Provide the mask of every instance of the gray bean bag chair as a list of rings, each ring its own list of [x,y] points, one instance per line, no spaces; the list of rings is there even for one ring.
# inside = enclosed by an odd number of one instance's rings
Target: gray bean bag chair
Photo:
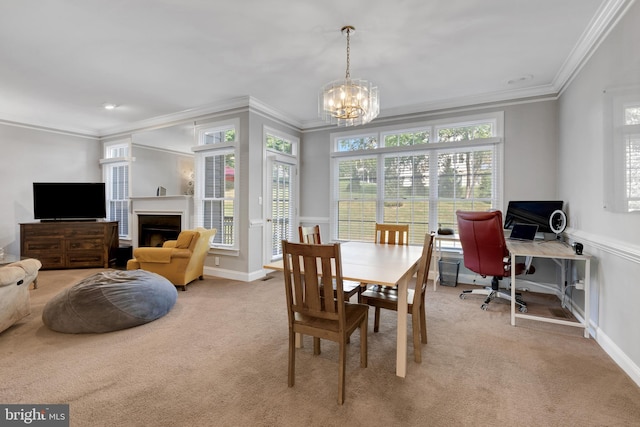
[[[175,286],[167,279],[157,274],[142,270],[123,271],[115,270],[108,270],[88,277],[61,292],[46,304],[42,317],[44,324],[52,330],[65,333],[103,333],[133,327],[153,321],[167,314],[176,302],[177,294]]]

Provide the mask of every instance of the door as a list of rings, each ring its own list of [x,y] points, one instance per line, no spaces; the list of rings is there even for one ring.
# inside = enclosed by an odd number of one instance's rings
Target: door
[[[297,180],[297,171],[295,160],[276,154],[267,156],[267,167],[265,203],[265,262],[269,263],[282,257],[282,240],[290,240],[297,241],[296,233],[297,223],[297,202],[296,198]]]

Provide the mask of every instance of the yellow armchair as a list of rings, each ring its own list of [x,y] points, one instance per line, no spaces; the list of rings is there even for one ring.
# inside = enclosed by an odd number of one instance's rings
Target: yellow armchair
[[[203,280],[204,261],[209,250],[209,243],[216,233],[217,229],[198,228],[194,230],[185,230],[181,232],[176,240],[170,240],[165,242],[162,247],[140,247],[135,249],[133,253],[134,258],[127,261],[127,270],[141,269],[159,274],[169,280],[177,287],[181,287],[183,291],[187,291],[185,286],[197,278]]]

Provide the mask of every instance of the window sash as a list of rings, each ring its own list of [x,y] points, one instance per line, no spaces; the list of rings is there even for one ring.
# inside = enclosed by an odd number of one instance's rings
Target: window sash
[[[457,229],[455,210],[485,210],[502,208],[502,190],[503,146],[500,134],[502,129],[502,113],[496,113],[487,117],[414,126],[405,128],[407,133],[420,136],[423,140],[436,141],[436,133],[443,129],[451,129],[450,135],[461,135],[465,137],[436,143],[397,144],[399,137],[394,142],[395,146],[345,152],[338,143],[354,137],[342,134],[331,137],[335,141],[332,166],[332,237],[338,240],[356,240],[373,241],[375,222],[410,223],[410,244],[422,244],[425,232],[434,231],[440,226]],[[387,136],[401,135],[406,131],[398,128],[391,131],[383,130],[379,133],[383,142]],[[346,191],[349,184],[358,186],[356,191]],[[421,132],[428,128],[430,133],[429,137],[424,137]],[[448,172],[444,163],[448,158],[450,163]],[[351,175],[344,172],[351,168]],[[369,181],[364,185],[365,176]],[[348,182],[357,178],[357,182]]]
[[[107,219],[111,221],[118,221],[118,227],[119,237],[123,239],[130,239],[130,226],[131,222],[129,192],[130,170],[130,140],[120,140],[110,142],[104,144],[104,158],[99,161],[102,166],[106,192]]]
[[[194,204],[196,208],[195,217],[196,225],[209,229],[214,228],[218,231],[212,240],[213,247],[232,248],[237,248],[237,221],[236,184],[237,157],[234,149],[223,148],[219,149],[200,151],[196,153],[196,188]]]
[[[106,182],[107,214],[107,220],[118,222],[119,237],[124,238],[129,238],[130,234],[130,224],[129,175],[129,162],[118,162],[104,165]]]

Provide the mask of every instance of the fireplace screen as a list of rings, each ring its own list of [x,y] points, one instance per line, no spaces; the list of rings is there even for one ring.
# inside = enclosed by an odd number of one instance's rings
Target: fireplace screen
[[[138,215],[138,246],[143,247],[161,247],[166,240],[176,240],[181,230],[181,215]]]

